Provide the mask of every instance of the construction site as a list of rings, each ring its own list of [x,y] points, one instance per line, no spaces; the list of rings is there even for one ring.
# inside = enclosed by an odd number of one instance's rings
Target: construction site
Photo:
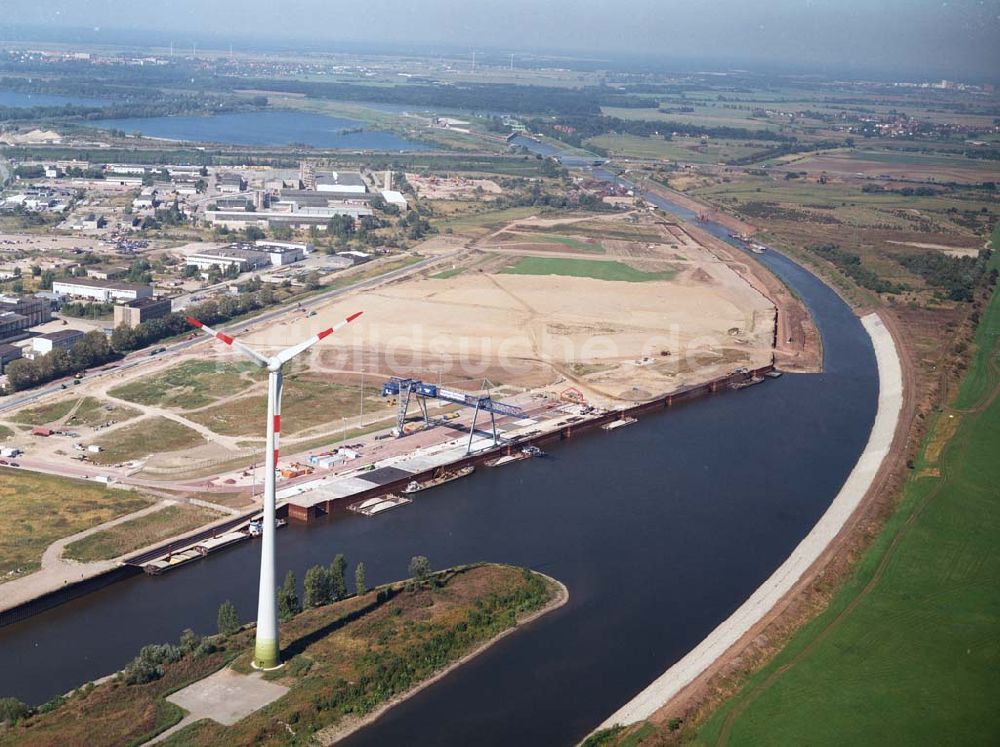
[[[773,374],[778,337],[777,307],[747,256],[730,247],[728,254],[694,236],[690,229],[642,210],[625,213],[517,220],[441,254],[425,268],[240,327],[226,334],[265,358],[360,308],[365,317],[289,363],[286,372],[277,490],[279,516],[300,521],[351,508],[369,517],[413,500],[413,493],[488,468],[543,455],[540,445],[590,427],[620,428],[644,413],[710,392],[752,385]],[[186,495],[220,506],[245,521],[259,511],[264,469],[265,377],[224,346],[190,340],[185,347],[96,378],[8,416],[9,426],[36,430],[19,436],[19,467]],[[228,542],[204,543],[204,531],[189,546],[174,544],[158,557],[141,556],[138,566],[169,570],[177,553],[204,554]],[[221,538],[233,529],[228,519],[214,535]]]

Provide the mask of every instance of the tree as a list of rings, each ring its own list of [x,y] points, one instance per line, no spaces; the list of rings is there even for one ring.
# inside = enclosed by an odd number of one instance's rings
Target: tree
[[[295,576],[293,572],[289,569],[282,585],[277,591],[277,599],[279,619],[283,621],[290,619],[300,612],[302,608],[297,592],[297,586]]]
[[[421,584],[425,582],[431,573],[431,567],[428,559],[424,556],[413,556],[410,561],[409,566],[409,573],[411,578]]]
[[[54,272],[51,270],[46,270],[41,273],[40,288],[44,290],[51,290],[54,281],[56,277]]]
[[[236,609],[234,605],[231,601],[227,600],[220,605],[217,616],[217,626],[219,634],[226,636],[232,635],[239,630],[240,626]]]
[[[342,554],[338,553],[330,567],[331,591],[333,600],[341,599],[347,596],[347,591],[345,573],[347,566],[346,560]]]
[[[308,607],[315,607],[327,604],[331,601],[331,578],[329,569],[319,565],[314,565],[307,570],[304,580],[303,606]]]
[[[355,580],[356,594],[360,596],[365,594],[367,590],[365,574],[365,567],[363,562],[359,562],[355,571]]]
[[[182,652],[186,654],[195,651],[199,646],[201,642],[201,639],[192,629],[188,628],[183,630],[179,640],[179,646]]]

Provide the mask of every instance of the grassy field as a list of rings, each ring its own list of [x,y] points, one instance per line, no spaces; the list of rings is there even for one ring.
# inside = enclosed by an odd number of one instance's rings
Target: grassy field
[[[432,222],[443,234],[450,230],[456,234],[475,236],[481,236],[489,233],[491,229],[497,228],[512,221],[524,219],[543,213],[545,208],[525,207],[517,207],[501,210],[486,211],[469,215],[450,217],[445,220],[436,220]]]
[[[9,428],[5,426],[0,425],[0,440],[4,440],[14,435],[14,431]]]
[[[54,541],[150,505],[150,499],[134,492],[108,488],[91,482],[72,480],[0,468],[0,507],[6,526],[0,534],[0,582],[37,570],[44,550]]]
[[[508,566],[484,565],[437,573],[432,583],[412,587],[396,584],[304,611],[281,625],[285,668],[265,675],[291,688],[283,697],[229,727],[205,719],[190,725],[163,742],[167,747],[234,744],[313,744],[316,733],[371,712],[387,700],[405,693],[466,653],[515,626],[517,620],[555,600],[557,589],[543,578],[528,571]],[[230,664],[235,671],[249,672],[252,653],[252,629],[211,640],[218,650],[208,653],[189,650],[178,662],[164,664],[162,677],[144,684],[126,684],[119,679],[81,690],[48,712],[34,715],[8,729],[0,730],[0,746],[30,743],[39,747],[91,744],[112,747],[140,744],[180,720],[184,712],[164,700],[167,695]],[[294,724],[294,737],[285,726]]]
[[[934,424],[897,511],[857,567],[853,576],[821,615],[801,630],[774,660],[759,672],[697,732],[697,742],[705,744],[993,744],[1000,733],[1000,680],[996,675],[1000,660],[1000,556],[995,552],[1000,536],[1000,398],[1000,372],[996,367],[1000,330],[1000,294],[995,292],[977,337],[980,343],[957,401],[963,403],[963,410],[944,409]]]
[[[646,137],[624,134],[607,134],[588,139],[587,144],[603,148],[615,155],[632,158],[680,161],[695,163],[717,163],[748,156],[763,150],[760,146],[734,140],[710,140],[703,145],[698,138],[684,138],[680,137],[669,140],[656,137]]]
[[[523,225],[517,227],[517,232],[532,235],[554,233],[588,238],[600,241],[602,239],[616,239],[630,241],[658,243],[664,241],[664,236],[659,230],[652,226],[641,224],[633,224],[620,220],[611,221],[596,219],[570,223],[562,223],[550,226],[540,225]]]
[[[114,464],[144,457],[153,454],[184,449],[205,443],[203,437],[195,431],[170,419],[157,416],[142,419],[133,424],[97,438],[92,441],[103,449],[100,453],[88,454],[89,459],[98,464]]]
[[[135,409],[112,403],[103,403],[94,397],[83,397],[22,410],[11,419],[15,422],[31,425],[41,425],[65,419],[65,424],[69,426],[94,425],[102,424],[112,420],[122,422],[137,417],[140,413]]]
[[[186,409],[195,409],[209,405],[217,400],[246,388],[264,377],[254,363],[222,363],[215,361],[188,360],[155,375],[109,390],[111,396],[140,404]]]
[[[320,376],[302,375],[286,379],[282,397],[282,423],[283,435],[290,435],[311,427],[328,423],[338,425],[342,417],[353,417],[359,415],[361,388],[333,383]],[[239,398],[186,416],[192,420],[210,428],[216,433],[233,436],[262,435],[266,417],[266,395]],[[376,391],[369,386],[365,409],[374,412],[385,403],[372,393]]]
[[[375,265],[365,270],[336,277],[333,281],[324,285],[322,290],[326,290],[349,286],[414,264],[422,260],[420,256],[409,255],[402,257],[398,257],[384,263]]]
[[[114,558],[154,543],[197,528],[222,517],[217,511],[181,503],[131,520],[88,536],[70,544],[64,550],[63,557],[82,562],[90,562]]]
[[[607,281],[630,282],[645,282],[671,279],[677,274],[673,271],[645,272],[616,261],[601,261],[560,258],[522,257],[513,265],[501,271],[505,274],[540,275],[557,275],[592,278]]]
[[[431,279],[448,279],[462,274],[468,268],[462,267],[454,267],[437,273],[430,276]]]
[[[534,243],[550,243],[557,244],[589,253],[603,254],[607,251],[598,243],[590,242],[568,236],[547,234],[529,234],[526,238]],[[514,234],[515,240],[518,234]]]

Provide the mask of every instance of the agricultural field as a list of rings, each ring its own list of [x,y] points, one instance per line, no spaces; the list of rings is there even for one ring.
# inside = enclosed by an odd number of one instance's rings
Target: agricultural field
[[[288,736],[285,724],[294,724],[297,739],[323,741],[341,730],[348,730],[389,699],[402,696],[465,655],[534,616],[555,608],[566,598],[561,587],[530,571],[509,566],[479,565],[433,574],[428,581],[393,584],[304,610],[282,624],[284,669],[264,674],[265,680],[289,688],[283,696],[227,727],[205,718],[191,723],[162,742],[167,746],[284,742]],[[167,696],[228,666],[235,676],[249,674],[253,647],[252,628],[204,639],[189,639],[150,681],[129,682],[124,675],[80,690],[51,708],[0,732],[0,746],[31,743],[51,747],[89,743],[112,747],[141,744],[181,720],[184,709],[166,700]]]
[[[976,352],[954,405],[940,412],[907,484],[900,507],[859,564],[852,578],[820,616],[801,630],[772,662],[759,672],[697,732],[698,744],[803,743],[822,745],[879,741],[915,744],[980,743],[984,735],[1000,733],[1000,717],[995,706],[1000,694],[995,672],[1000,651],[995,634],[1000,621],[1000,560],[994,550],[1000,533],[1000,462],[995,458],[1000,448],[1000,369],[1000,293],[995,291],[976,336]]]
[[[691,113],[663,111],[657,108],[638,108],[602,107],[602,113],[607,116],[628,120],[674,122],[704,126],[721,126],[740,127],[750,129],[765,129],[775,126],[765,120],[755,119],[749,111],[720,108],[716,106],[700,104],[693,107],[695,111]]]
[[[190,448],[205,443],[204,438],[197,432],[173,420],[161,416],[143,417],[132,424],[93,439],[91,443],[101,446],[101,452],[88,454],[90,461],[99,464],[116,464],[146,457],[150,455]]]
[[[0,468],[3,474],[0,484],[0,509],[7,525],[0,535],[0,583],[38,570],[43,552],[52,542],[151,505],[151,499],[135,492],[114,489],[93,483]]]
[[[786,170],[805,171],[811,174],[824,173],[840,177],[857,177],[946,183],[955,182],[978,184],[982,182],[1000,180],[1000,167],[993,161],[926,153],[913,153],[896,151],[852,149],[848,151],[832,152],[795,158],[782,159],[781,168]]]
[[[64,558],[81,562],[91,562],[110,559],[132,552],[149,545],[200,527],[222,517],[220,513],[206,508],[179,503],[136,518],[90,535],[67,545],[63,553]]]
[[[151,405],[188,410],[204,407],[249,387],[263,378],[257,366],[250,362],[229,363],[213,360],[187,360],[156,375],[109,390],[110,396],[143,405]]]

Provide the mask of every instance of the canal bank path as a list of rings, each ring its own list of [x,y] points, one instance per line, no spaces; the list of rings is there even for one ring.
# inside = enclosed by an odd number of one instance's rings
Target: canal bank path
[[[626,726],[647,719],[676,696],[720,658],[777,605],[824,552],[862,502],[890,451],[897,429],[903,402],[903,377],[901,364],[892,334],[877,314],[871,313],[860,319],[873,343],[877,365],[879,386],[877,412],[866,446],[840,491],[809,533],[765,582],[728,618],[719,625],[699,644],[599,726],[598,730],[620,725]]]

